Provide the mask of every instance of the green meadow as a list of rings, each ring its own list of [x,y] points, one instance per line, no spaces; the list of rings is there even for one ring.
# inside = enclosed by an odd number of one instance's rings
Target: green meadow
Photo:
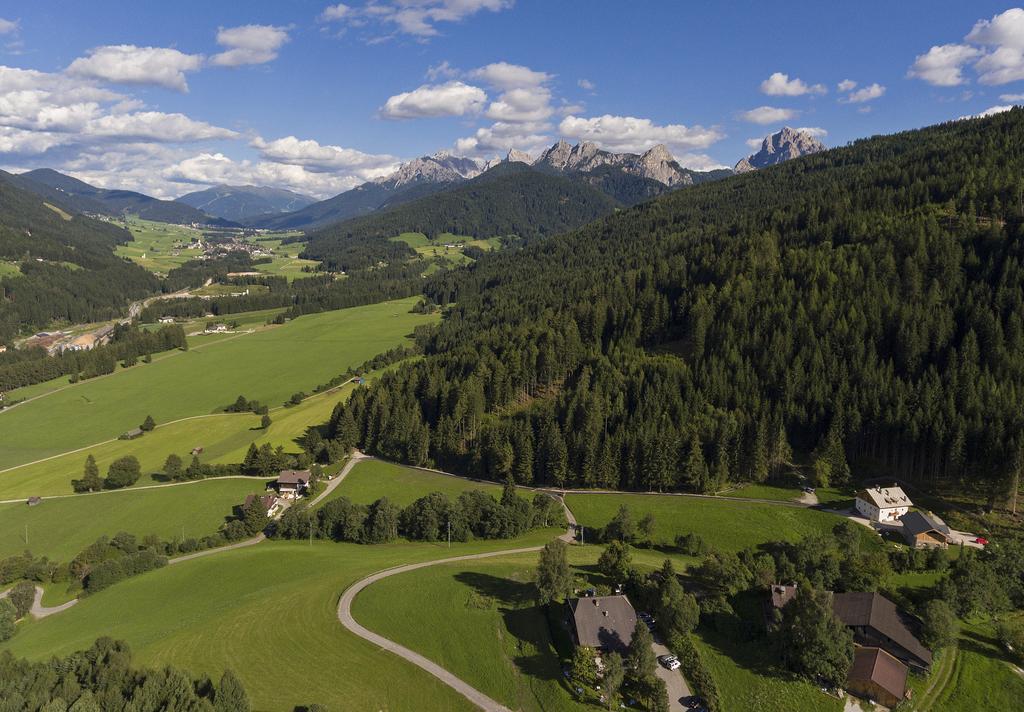
[[[546,710],[582,710],[594,708],[576,702],[562,682],[561,662],[551,639],[546,615],[536,604],[532,579],[538,556],[537,552],[442,565],[389,577],[365,589],[354,601],[353,616],[364,626],[422,654],[511,709],[527,712]]]
[[[310,390],[381,352],[406,341],[416,325],[428,323],[437,318],[409,313],[416,299],[408,299],[305,316],[280,326],[215,342],[206,347],[170,354],[158,360],[74,385],[0,413],[0,424],[5,436],[0,452],[0,470],[109,440],[138,425],[149,414],[159,423],[215,412],[234,401],[239,394],[272,406],[281,404],[297,391]]]
[[[672,544],[677,535],[695,532],[720,550],[736,551],[768,541],[797,540],[811,534],[829,532],[840,519],[834,515],[811,509],[745,501],[671,495],[614,494],[568,494],[565,500],[580,524],[587,528],[601,528],[614,517],[620,505],[626,505],[637,519],[650,512],[655,520],[653,540],[660,544]]]
[[[117,255],[130,259],[146,269],[155,273],[164,274],[201,254],[200,250],[175,249],[176,244],[184,246],[189,244],[193,237],[200,238],[203,232],[186,226],[157,222],[132,217],[128,218],[128,227],[134,241],[118,246],[115,251]]]
[[[446,546],[405,542],[370,546],[324,542],[270,542],[214,555],[140,575],[87,598],[74,607],[50,618],[21,624],[15,636],[0,648],[35,660],[86,648],[102,634],[129,642],[139,664],[150,666],[169,664],[216,678],[229,666],[244,683],[255,710],[286,710],[316,702],[334,710],[414,710],[452,712],[474,709],[462,697],[417,668],[345,631],[335,617],[338,597],[347,586],[371,572],[405,563],[485,551],[544,544],[559,532],[544,529],[517,540],[482,541]],[[287,675],[274,674],[275,662],[287,667]]]
[[[29,550],[37,556],[44,555],[58,561],[67,561],[102,535],[112,536],[122,531],[141,537],[154,534],[164,539],[179,537],[200,537],[213,534],[231,513],[234,506],[242,503],[248,493],[264,493],[267,480],[258,478],[206,480],[152,489],[133,489],[44,500],[31,508],[24,503],[0,504],[0,559]]]
[[[324,501],[343,496],[356,503],[369,504],[384,496],[399,506],[403,507],[432,492],[441,492],[454,499],[467,490],[478,489],[489,493],[496,497],[501,497],[501,486],[492,483],[476,482],[401,466],[383,461],[370,459],[362,461],[355,465],[346,478]],[[520,491],[523,497],[532,497],[531,493]]]
[[[187,463],[193,448],[202,447],[201,461],[209,463],[241,462],[250,443],[280,445],[287,451],[295,453],[300,451],[299,441],[309,428],[327,422],[335,405],[346,398],[354,388],[354,384],[346,384],[336,389],[311,396],[298,405],[285,408],[281,406],[271,410],[272,424],[266,429],[260,428],[260,416],[249,413],[225,413],[191,418],[160,426],[141,438],[133,440],[113,440],[86,449],[31,464],[20,466],[0,474],[0,499],[67,494],[72,492],[71,479],[81,477],[87,454],[93,454],[102,475],[114,460],[131,454],[139,459],[143,474],[137,486],[157,484],[164,461],[170,453],[178,454]]]

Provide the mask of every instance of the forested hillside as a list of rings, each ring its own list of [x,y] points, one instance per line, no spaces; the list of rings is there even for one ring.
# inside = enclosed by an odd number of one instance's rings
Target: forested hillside
[[[0,278],[0,343],[8,341],[24,326],[38,328],[60,318],[75,323],[109,319],[121,314],[126,303],[159,290],[159,281],[144,269],[113,254],[115,245],[131,240],[130,232],[113,225],[79,215],[62,214],[46,205],[39,197],[15,187],[6,178],[7,174],[0,174],[0,260],[19,265],[20,272]]]
[[[860,473],[879,471],[928,483],[946,479],[998,496],[1015,486],[1019,474],[1024,386],[1024,233],[1021,202],[1024,189],[1024,110],[872,139],[749,174],[672,193],[555,239],[535,242],[524,250],[488,255],[466,270],[438,275],[425,290],[437,304],[458,303],[427,347],[427,357],[360,391],[332,417],[333,436],[391,458],[527,482],[709,491],[729,480],[765,480],[797,455],[809,455],[819,480],[843,481],[851,459]]]
[[[522,164],[506,163],[498,166],[456,188],[366,216],[345,221],[312,233],[303,257],[325,261],[332,268],[347,269],[364,264],[368,252],[373,251],[373,258],[387,261],[413,255],[413,251],[403,245],[384,241],[404,232],[421,232],[432,238],[444,232],[481,238],[506,235],[516,235],[523,238],[551,235],[577,227],[612,212],[619,203],[598,190],[580,182],[534,170]]]

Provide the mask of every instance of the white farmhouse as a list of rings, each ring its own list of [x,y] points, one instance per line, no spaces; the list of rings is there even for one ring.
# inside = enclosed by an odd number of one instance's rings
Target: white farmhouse
[[[878,486],[862,490],[857,493],[855,506],[858,513],[871,521],[889,523],[898,523],[901,517],[908,512],[913,503],[900,487],[895,485],[885,488]]]

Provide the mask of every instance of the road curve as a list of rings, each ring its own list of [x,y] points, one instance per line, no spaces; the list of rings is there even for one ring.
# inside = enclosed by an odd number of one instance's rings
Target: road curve
[[[44,593],[44,589],[40,586],[36,585],[34,598],[30,611],[30,615],[34,618],[41,619],[63,611],[77,604],[78,599],[76,598],[58,606],[50,607],[44,607],[42,604],[42,597]],[[10,594],[11,588],[0,593],[0,599],[6,598]]]
[[[373,583],[392,576],[432,566],[457,562],[541,551],[543,547],[536,546],[459,556],[398,566],[377,572],[355,583],[344,591],[338,603],[337,616],[342,625],[357,636],[390,652],[421,668],[462,695],[479,708],[488,712],[511,712],[507,707],[489,697],[433,661],[401,645],[367,629],[354,620],[351,610],[352,604],[358,594]],[[568,543],[574,540],[575,533],[575,518],[560,498],[570,524],[566,533],[558,538]]]

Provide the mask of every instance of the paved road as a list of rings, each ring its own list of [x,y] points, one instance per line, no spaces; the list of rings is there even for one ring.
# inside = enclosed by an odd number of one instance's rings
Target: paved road
[[[328,482],[327,487],[308,504],[310,508],[314,507],[328,496],[347,476],[356,464],[365,459],[371,459],[367,456],[358,450],[353,450],[349,460],[338,474]]]
[[[44,591],[43,587],[36,585],[34,599],[30,611],[30,615],[34,618],[41,619],[63,611],[77,604],[78,599],[76,598],[58,606],[50,607],[44,607],[42,604],[42,598]],[[11,589],[0,592],[0,599],[6,598],[9,594]]]
[[[670,712],[683,712],[689,709],[681,700],[692,696],[692,692],[680,669],[672,671],[657,663],[656,675],[666,683],[668,694]],[[658,642],[654,642],[651,647],[657,657],[672,654],[666,646]]]

